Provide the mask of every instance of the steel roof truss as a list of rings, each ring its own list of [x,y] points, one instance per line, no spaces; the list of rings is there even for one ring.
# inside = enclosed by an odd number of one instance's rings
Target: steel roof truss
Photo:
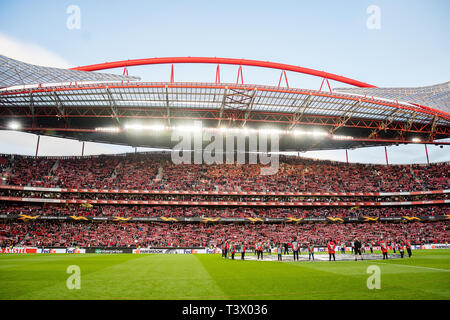
[[[120,126],[120,121],[118,117],[118,109],[115,101],[110,91],[109,87],[106,87],[106,91],[110,108],[111,110],[111,117],[112,115]]]

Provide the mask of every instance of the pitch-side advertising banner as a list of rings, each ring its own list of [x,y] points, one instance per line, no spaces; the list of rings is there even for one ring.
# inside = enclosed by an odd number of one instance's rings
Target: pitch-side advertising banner
[[[18,253],[22,254],[33,253],[38,253],[38,248],[34,247],[14,247],[10,248],[1,248],[0,251],[2,253]]]
[[[11,248],[0,248],[0,254],[34,254],[38,253],[49,254],[55,254],[60,253],[65,254],[104,253],[113,254],[122,253],[145,254],[218,254],[222,252],[220,248],[155,248],[124,249],[106,248],[91,248],[87,249],[83,248],[75,248],[71,247],[67,248],[48,248],[26,247],[13,247]],[[450,249],[450,244],[426,244],[422,245],[413,245],[412,250],[445,249]],[[315,247],[314,252],[327,252],[327,247]],[[374,245],[373,250],[379,251],[380,247]],[[278,249],[272,248],[272,253],[276,253]],[[306,248],[302,248],[302,253],[307,252]],[[336,252],[340,253],[340,248],[336,247]],[[254,251],[250,249],[246,253],[251,253]],[[367,247],[366,247],[366,252],[371,250]],[[389,246],[387,246],[389,250],[393,249]],[[346,252],[352,249],[346,248]]]
[[[141,248],[137,249],[133,249],[132,253],[135,254],[149,254],[153,253],[174,254],[197,254],[216,253],[220,253],[221,251],[217,249],[196,248],[190,249],[191,248],[179,249],[168,249],[144,248]]]
[[[13,247],[11,248],[2,248],[0,249],[0,253],[11,253],[28,254],[45,253],[43,254],[64,253],[70,253],[75,254],[82,253],[86,253],[86,249],[72,248],[48,248],[26,247]]]

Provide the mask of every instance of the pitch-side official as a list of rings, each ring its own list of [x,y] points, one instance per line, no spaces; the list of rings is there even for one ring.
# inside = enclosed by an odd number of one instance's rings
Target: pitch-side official
[[[277,247],[277,253],[278,261],[282,261],[283,246],[284,245],[280,242]]]
[[[235,245],[236,244],[232,243],[230,245],[230,250],[232,259],[234,260],[235,253],[236,251]]]
[[[226,250],[227,245],[227,241],[225,240],[222,245],[222,257],[225,258],[227,257],[227,248]]]
[[[361,249],[362,245],[360,241],[359,242],[358,238],[355,238],[354,243],[354,249],[355,257],[355,261],[357,261],[357,259],[358,253],[361,258],[362,261],[363,259],[361,252]]]
[[[308,242],[307,244],[309,255],[309,260],[311,260],[311,257],[314,262],[314,246],[313,244]]]
[[[404,253],[405,245],[403,241],[400,241],[398,244],[399,254],[400,252],[401,258],[404,258]]]
[[[408,255],[409,259],[412,255],[411,244],[410,240],[406,240],[406,243],[405,241],[406,248]]]
[[[386,259],[388,259],[388,252],[387,245],[384,240],[381,240],[380,245],[383,256],[383,260]]]
[[[293,241],[291,244],[293,251],[293,255],[294,261],[297,260],[298,262],[299,258],[299,248],[300,244],[299,243],[296,239],[296,236],[295,238],[294,236]]]
[[[240,251],[241,253],[241,260],[245,260],[245,254],[246,248],[246,244],[243,242],[241,245]]]
[[[331,257],[333,257],[334,262],[335,260],[335,251],[336,245],[335,243],[331,238],[327,246],[328,251],[329,255],[329,261],[331,261]]]
[[[288,243],[284,243],[284,253],[285,255],[289,255],[289,247]]]
[[[263,257],[263,243],[261,239],[257,244],[257,258],[259,261],[260,257],[262,261]]]

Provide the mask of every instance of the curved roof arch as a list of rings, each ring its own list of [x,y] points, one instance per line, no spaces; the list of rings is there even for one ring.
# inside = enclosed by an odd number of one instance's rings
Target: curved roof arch
[[[71,70],[88,71],[95,71],[115,68],[135,66],[161,64],[179,64],[183,63],[194,64],[226,64],[244,66],[250,66],[268,68],[301,73],[324,78],[359,87],[366,88],[372,88],[376,86],[369,84],[357,80],[342,76],[314,69],[280,63],[265,61],[229,58],[209,57],[163,57],[161,58],[151,58],[141,59],[125,60],[113,62],[108,62],[72,68]]]

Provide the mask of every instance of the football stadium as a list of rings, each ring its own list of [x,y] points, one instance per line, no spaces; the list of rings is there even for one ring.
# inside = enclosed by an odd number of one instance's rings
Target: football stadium
[[[430,162],[428,148],[450,149],[450,82],[432,83],[426,86],[383,87],[331,72],[274,61],[206,56],[172,56],[103,62],[102,57],[92,55],[92,64],[68,68],[41,66],[0,54],[0,129],[34,135],[34,155],[16,154],[0,150],[0,300],[401,300],[405,299],[446,300],[450,299],[450,161]],[[82,148],[77,156],[40,155],[41,137],[53,137],[82,142]],[[420,146],[427,163],[395,164],[390,162],[388,147],[405,145]],[[382,146],[385,163],[357,163],[349,161],[349,150]],[[177,81],[176,69],[187,65],[193,70],[199,67],[210,67],[212,82],[199,81],[193,71],[191,81]],[[132,147],[133,152],[110,154],[85,154],[85,143],[98,143]],[[346,161],[324,160],[301,156],[305,151],[341,150],[346,156]],[[245,82],[244,77],[249,69],[256,73],[277,72],[276,85]],[[163,65],[168,75],[156,82],[135,75],[134,68],[156,68]],[[306,88],[291,87],[288,80],[302,76],[315,77],[321,86]],[[224,82],[220,72],[228,67],[234,68],[236,81]],[[246,313],[264,313],[258,304]]]

